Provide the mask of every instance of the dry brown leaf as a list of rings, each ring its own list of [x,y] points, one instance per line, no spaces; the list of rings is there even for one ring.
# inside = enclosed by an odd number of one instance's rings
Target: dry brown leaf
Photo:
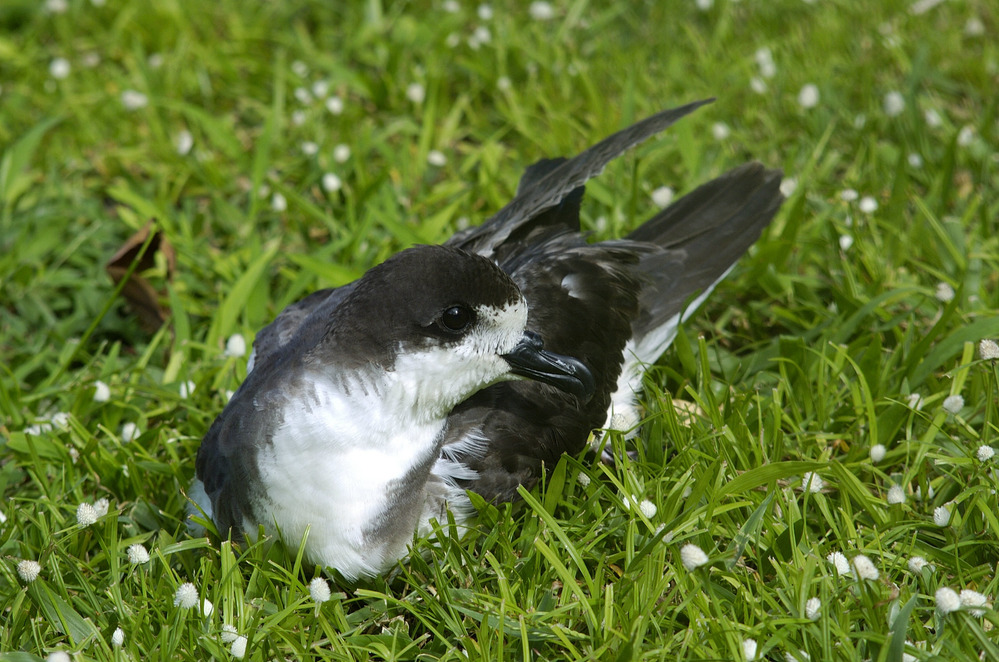
[[[156,253],[161,254],[165,262],[168,280],[172,279],[176,258],[175,253],[166,237],[160,232],[156,232],[141,259],[122,289],[122,294],[133,310],[144,329],[155,332],[166,320],[170,311],[160,303],[164,293],[158,290],[140,274],[156,266]],[[116,285],[124,278],[133,262],[138,258],[141,248],[148,238],[153,226],[149,223],[130,237],[107,263],[106,270]]]

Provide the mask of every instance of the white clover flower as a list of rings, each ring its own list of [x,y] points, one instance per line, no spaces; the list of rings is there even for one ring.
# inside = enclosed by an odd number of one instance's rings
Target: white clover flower
[[[431,150],[427,155],[427,162],[431,165],[437,167],[441,167],[445,166],[447,162],[447,158],[444,153],[438,150]]]
[[[308,89],[302,87],[298,87],[293,92],[294,96],[298,102],[304,105],[310,104],[313,100],[312,96]]]
[[[500,76],[496,82],[497,89],[504,92],[509,91],[512,87],[512,83],[511,79],[507,76]]]
[[[638,507],[642,514],[648,519],[654,518],[657,512],[657,508],[655,504],[648,500],[643,500],[639,503]]]
[[[922,409],[924,402],[922,396],[917,393],[912,393],[907,396],[907,405],[912,409],[918,411]]]
[[[313,83],[311,90],[314,97],[318,99],[325,99],[329,92],[329,82],[325,80],[318,80]]]
[[[333,95],[326,99],[325,104],[327,111],[334,115],[342,115],[344,108],[344,102],[339,96]]]
[[[742,647],[745,660],[751,661],[756,659],[758,646],[757,642],[751,638],[747,638],[742,641]],[[698,0],[699,3],[706,0]]]
[[[121,101],[126,110],[131,111],[142,109],[148,105],[148,97],[141,92],[129,89],[122,92],[121,97]]]
[[[65,13],[68,9],[68,4],[67,0],[46,0],[45,5],[45,10],[52,14],[60,14]]]
[[[407,86],[405,94],[410,101],[418,105],[423,103],[425,99],[426,93],[425,87],[420,82],[414,82]]]
[[[850,564],[847,558],[840,551],[831,552],[827,557],[827,561],[833,565],[838,575],[845,575],[850,573]]]
[[[805,610],[806,618],[813,621],[819,618],[821,607],[821,600],[817,597],[813,597],[806,601]]]
[[[858,207],[860,211],[868,214],[872,213],[878,209],[878,202],[871,196],[865,196],[858,202]]]
[[[983,607],[987,606],[987,597],[981,593],[969,589],[965,589],[960,592],[960,602],[963,607],[970,608],[969,612],[973,617],[978,618],[982,617],[985,612],[981,609],[973,609],[976,607]]]
[[[824,486],[824,481],[821,476],[814,472],[805,472],[802,478],[802,491],[806,490],[812,493],[820,493]]]
[[[760,75],[764,78],[773,78],[776,74],[776,67],[771,50],[767,47],[760,47],[754,54],[755,59],[760,71]]]
[[[957,610],[961,607],[961,601],[957,592],[950,588],[946,587],[940,587],[935,594],[935,601],[937,610],[944,616]]]
[[[913,152],[908,155],[907,160],[908,164],[913,168],[921,168],[923,165],[923,159],[920,154]]]
[[[848,234],[844,234],[839,237],[839,245],[842,251],[846,252],[851,248],[854,242],[852,235]]]
[[[231,643],[231,653],[236,659],[241,659],[245,656],[247,644],[247,638],[242,635],[238,635]]]
[[[934,109],[928,109],[924,111],[924,119],[927,125],[932,128],[939,128],[943,123],[942,116]]]
[[[579,472],[577,476],[577,482],[584,488],[590,485],[591,481],[590,476],[583,472]]]
[[[981,19],[976,16],[971,16],[966,22],[964,28],[964,34],[969,37],[976,37],[984,35],[986,30],[985,26]]]
[[[82,528],[88,527],[97,522],[98,518],[97,512],[92,504],[88,503],[80,503],[76,512],[77,525]]]
[[[6,515],[1,511],[0,512],[0,525],[6,523],[7,519]]]
[[[140,434],[137,424],[133,422],[125,422],[122,426],[120,435],[123,442],[129,442],[137,438]]]
[[[67,412],[57,412],[50,417],[51,423],[56,427],[62,430],[68,429],[70,416]]]
[[[993,458],[995,454],[994,448],[988,445],[981,445],[977,450],[976,455],[978,460],[983,463],[987,462]]]
[[[883,106],[885,114],[890,117],[895,117],[901,114],[905,108],[905,98],[899,91],[889,91],[884,97],[883,102]]]
[[[799,92],[797,100],[800,106],[805,109],[811,109],[818,105],[820,98],[820,93],[818,87],[814,84],[810,83],[803,86]]]
[[[129,562],[133,565],[138,565],[147,563],[150,559],[150,555],[147,549],[141,543],[134,543],[127,548],[126,552]]]
[[[671,203],[675,195],[673,189],[667,186],[661,186],[652,191],[651,197],[654,204],[661,208],[665,208]]]
[[[349,146],[345,144],[339,144],[334,147],[333,156],[334,161],[338,163],[345,163],[351,157],[351,150]]]
[[[766,83],[762,78],[758,77],[754,77],[750,79],[750,89],[757,94],[761,95],[767,93],[767,87]]]
[[[855,576],[859,579],[876,580],[879,576],[879,572],[870,558],[865,555],[859,554],[853,558],[852,565],[855,572]]]
[[[322,188],[329,193],[333,193],[339,191],[342,187],[342,181],[335,173],[327,173],[323,175],[321,182]]]
[[[287,207],[287,201],[284,195],[279,192],[275,192],[272,197],[271,202],[271,207],[273,211],[278,212],[282,212],[286,211]]]
[[[291,67],[292,71],[299,77],[303,78],[309,75],[309,69],[306,63],[300,60],[296,60],[292,62]]]
[[[955,394],[947,397],[944,401],[942,406],[945,411],[953,415],[957,415],[964,406],[964,398],[959,394]]]
[[[729,137],[731,132],[729,126],[722,122],[717,122],[712,125],[712,133],[715,140],[720,141],[724,141]]]
[[[162,67],[164,63],[164,56],[160,53],[153,53],[148,56],[147,62],[148,66],[152,69],[158,69]]]
[[[98,380],[94,382],[95,391],[93,397],[93,401],[98,402],[107,402],[110,398],[110,389],[108,385],[102,381]]]
[[[236,627],[230,624],[223,624],[219,637],[223,643],[232,643],[239,636]]]
[[[188,380],[183,382],[179,386],[179,394],[181,398],[185,399],[189,397],[195,391],[196,385],[194,381]]]
[[[957,143],[959,146],[966,147],[972,144],[974,137],[974,127],[967,125],[960,129],[957,138]]]
[[[680,551],[681,561],[687,571],[691,571],[708,563],[709,559],[706,553],[698,546],[689,542],[683,546]]]
[[[246,351],[246,342],[241,334],[234,334],[227,340],[225,352],[225,356],[236,357],[241,357],[245,355]]]
[[[480,19],[484,21],[490,21],[493,17],[493,11],[491,6],[487,4],[480,4],[477,9],[477,14]]]
[[[949,524],[951,517],[951,512],[946,506],[940,506],[935,509],[933,513],[933,520],[935,525],[939,527],[944,527]]]
[[[484,26],[477,26],[473,32],[472,38],[476,44],[485,44],[490,43],[492,36],[488,28]]]
[[[292,112],[291,117],[291,121],[292,125],[297,127],[302,126],[305,122],[307,118],[307,113],[303,110],[299,109]]]
[[[917,555],[910,558],[907,563],[907,566],[910,571],[915,574],[919,574],[923,568],[927,567],[928,563],[925,558]]]
[[[39,575],[41,571],[41,566],[37,561],[25,559],[19,562],[17,566],[17,573],[24,582],[29,583],[34,581]]]
[[[990,339],[982,339],[979,344],[978,348],[980,357],[983,360],[995,360],[999,359],[999,343]]]
[[[851,202],[855,201],[859,198],[859,194],[856,190],[851,188],[847,188],[840,192],[839,196],[841,200],[847,202]]]
[[[796,178],[790,177],[785,177],[781,182],[779,186],[781,194],[786,198],[790,197],[796,190],[797,186],[797,182]]]
[[[307,156],[312,156],[318,153],[319,147],[317,143],[313,141],[305,141],[301,144],[300,148],[303,154]]]
[[[541,1],[535,1],[530,4],[528,11],[529,14],[532,19],[538,21],[547,21],[555,18],[555,11],[553,7],[549,2]]]
[[[185,582],[178,587],[175,593],[174,600],[174,606],[186,609],[190,609],[198,605],[199,601],[198,590],[191,582]]]
[[[59,80],[67,78],[71,71],[71,66],[68,60],[61,57],[57,57],[50,62],[49,69],[49,73],[51,77]]]
[[[884,458],[886,454],[886,449],[884,445],[880,444],[876,444],[870,448],[870,457],[873,463],[877,463],[881,462]]]
[[[905,491],[900,485],[894,485],[889,488],[887,495],[887,503],[893,505],[905,503],[906,498]]]
[[[113,647],[118,648],[123,647],[125,635],[121,627],[117,627],[112,634],[111,639],[111,643]]]
[[[188,130],[184,129],[177,133],[174,139],[174,147],[178,155],[183,156],[189,154],[194,144],[194,139],[192,134]]]
[[[941,282],[937,284],[935,291],[935,296],[940,302],[947,303],[953,300],[955,296],[955,292],[952,286],[949,283]]]
[[[72,659],[69,654],[64,651],[52,651],[46,658],[46,662],[72,662]]]
[[[98,518],[103,517],[109,512],[110,503],[108,499],[103,497],[96,500],[93,505],[94,510]]]
[[[331,592],[329,584],[323,577],[316,577],[309,583],[309,593],[315,603],[320,604],[330,600],[331,596]]]

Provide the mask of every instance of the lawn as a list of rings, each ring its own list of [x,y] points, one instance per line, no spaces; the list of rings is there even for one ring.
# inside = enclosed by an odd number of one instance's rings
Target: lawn
[[[685,2],[323,2],[319,0],[3,0],[0,7],[0,652],[0,660],[243,659],[415,660],[998,660],[999,485],[999,231],[999,10],[986,1],[852,3],[734,0]],[[320,287],[344,284],[407,245],[440,242],[461,226],[480,223],[512,197],[523,168],[541,157],[568,155],[655,111],[706,97],[718,100],[612,164],[587,186],[583,223],[599,238],[619,236],[653,213],[657,204],[750,159],[784,169],[787,201],[768,230],[649,373],[635,459],[619,434],[608,437],[621,460],[611,468],[590,455],[562,458],[547,482],[510,507],[483,504],[473,530],[438,546],[422,541],[390,577],[354,584],[327,580],[276,545],[240,547],[187,534],[185,496],[200,438],[243,376],[252,336],[288,304]],[[124,288],[111,279],[133,269],[146,285]]]

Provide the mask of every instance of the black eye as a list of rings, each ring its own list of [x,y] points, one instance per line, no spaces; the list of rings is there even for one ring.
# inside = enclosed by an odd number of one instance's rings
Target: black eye
[[[461,332],[468,328],[475,320],[475,313],[470,309],[463,305],[455,305],[444,310],[440,317],[440,324],[443,329],[452,332]]]

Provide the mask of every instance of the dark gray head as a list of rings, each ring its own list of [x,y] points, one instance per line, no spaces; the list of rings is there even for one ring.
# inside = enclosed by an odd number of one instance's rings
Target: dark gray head
[[[364,372],[364,366],[378,366],[380,374],[413,398],[408,404],[438,414],[447,411],[481,387],[500,380],[518,376],[549,383],[586,400],[592,393],[593,379],[587,368],[576,360],[544,351],[539,336],[527,331],[527,304],[517,286],[496,264],[480,256],[447,246],[419,246],[403,251],[366,273],[329,317],[323,338],[310,352],[306,362],[320,371],[327,365]]]

